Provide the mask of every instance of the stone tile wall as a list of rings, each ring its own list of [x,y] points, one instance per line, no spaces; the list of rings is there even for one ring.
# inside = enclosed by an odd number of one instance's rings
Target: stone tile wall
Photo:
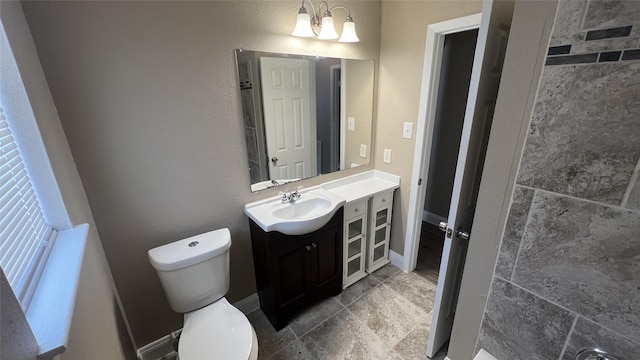
[[[501,360],[522,359],[549,359],[574,360],[579,351],[588,347],[600,347],[626,360],[640,360],[640,180],[638,174],[640,163],[640,1],[560,1],[548,56],[527,138],[491,290],[477,344]]]

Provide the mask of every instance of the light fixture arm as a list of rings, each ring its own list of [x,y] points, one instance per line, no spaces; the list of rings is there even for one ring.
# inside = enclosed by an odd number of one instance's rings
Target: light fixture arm
[[[322,16],[321,16],[323,4],[325,8],[325,14],[330,11],[328,5],[326,1],[322,1],[319,6],[317,12],[311,0],[302,0],[302,5],[304,8],[304,2],[307,1],[311,6],[313,15],[311,16],[311,20],[312,30],[316,36],[318,36],[320,29],[322,25]],[[330,12],[328,16],[331,16]]]
[[[334,9],[342,9],[346,11],[347,13],[347,18],[351,18],[350,11],[345,6],[339,5],[337,5],[327,10],[330,14]]]
[[[325,0],[321,1],[317,10],[311,0],[302,0],[298,15],[298,23],[292,35],[303,37],[310,37],[314,35],[320,39],[327,40],[339,38],[333,26],[332,10],[341,9],[347,12],[345,27],[343,31],[343,35],[340,39],[341,42],[355,42],[359,41],[355,32],[355,27],[349,9],[341,5],[337,5],[330,8]],[[312,13],[310,14],[305,7],[305,1],[311,5]],[[304,22],[310,21],[310,26],[304,26]],[[322,29],[325,22],[327,27],[323,31]],[[325,10],[323,11],[323,5]]]

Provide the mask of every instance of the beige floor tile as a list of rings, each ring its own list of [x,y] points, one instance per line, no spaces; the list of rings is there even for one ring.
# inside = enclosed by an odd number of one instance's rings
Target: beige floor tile
[[[289,345],[273,356],[268,360],[316,360],[310,353],[303,344],[300,340],[296,340],[295,342]]]
[[[394,350],[405,360],[428,360],[426,354],[427,344],[431,322],[431,314],[429,314],[419,322],[417,326],[394,347]]]
[[[401,271],[400,269],[390,263],[370,274],[380,281],[384,281]]]
[[[363,296],[376,286],[377,286],[381,283],[376,277],[372,276],[366,276],[366,277],[355,283],[349,287],[343,290],[341,294],[336,297],[345,307],[349,305]]]
[[[414,272],[410,273],[399,272],[384,283],[396,292],[413,303],[426,313],[430,313],[432,310],[436,293],[436,285]]]
[[[340,302],[334,297],[325,300],[309,308],[298,315],[289,323],[289,326],[298,337],[303,335],[344,308]]]
[[[347,310],[343,310],[301,338],[302,342],[315,359],[348,360],[378,360],[401,359],[391,348],[387,346],[369,329],[352,314]]]
[[[393,347],[399,342],[416,326],[419,321],[427,316],[427,312],[421,310],[410,301],[401,296],[386,285],[382,284],[372,290],[366,295],[349,306],[348,308],[358,319],[364,323],[382,340],[389,346]]]
[[[298,338],[288,326],[277,332],[261,310],[257,310],[247,315],[247,317],[254,328],[258,339],[259,351],[259,359],[266,359],[290,344]]]

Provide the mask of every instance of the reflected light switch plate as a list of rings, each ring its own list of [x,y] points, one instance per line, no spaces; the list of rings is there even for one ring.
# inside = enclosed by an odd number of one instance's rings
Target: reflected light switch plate
[[[384,163],[391,163],[391,149],[384,149],[383,160]]]
[[[365,158],[366,158],[367,145],[363,144],[361,144],[360,147],[360,157]]]
[[[353,117],[348,117],[348,125],[347,127],[349,131],[355,131],[355,118]]]

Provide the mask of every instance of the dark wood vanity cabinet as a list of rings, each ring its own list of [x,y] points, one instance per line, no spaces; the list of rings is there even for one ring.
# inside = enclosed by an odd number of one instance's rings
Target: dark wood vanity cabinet
[[[328,223],[320,229],[311,233],[302,235],[286,235],[279,232],[265,232],[249,218],[256,279],[261,308],[276,330],[284,328],[292,317],[305,307],[328,297],[338,295],[342,290],[343,254],[343,210],[341,207]]]

